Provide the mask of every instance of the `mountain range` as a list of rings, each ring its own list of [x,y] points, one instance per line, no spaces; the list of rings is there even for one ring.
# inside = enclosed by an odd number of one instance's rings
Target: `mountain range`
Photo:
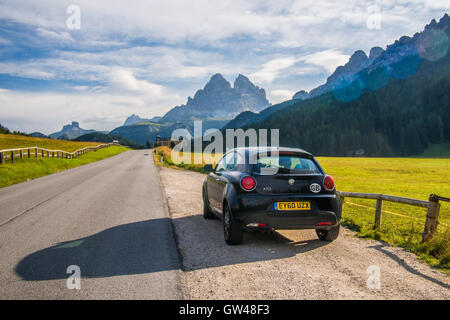
[[[371,89],[377,89],[386,84],[389,78],[403,79],[415,73],[420,59],[425,59],[434,61],[445,56],[448,45],[449,23],[450,17],[446,14],[440,19],[439,23],[434,19],[426,26],[422,32],[417,33],[412,37],[404,36],[397,40],[392,44],[387,46],[386,51],[379,47],[374,47],[370,50],[369,57],[363,50],[358,50],[352,55],[347,63],[343,66],[339,66],[327,79],[325,84],[319,86],[308,93],[304,90],[298,91],[293,97],[293,99],[304,100],[316,97],[326,93],[334,91],[349,85],[356,80],[360,80],[360,73],[365,72],[369,74],[375,71],[380,72],[377,76],[377,82],[373,82]],[[394,70],[392,66],[399,63],[403,61],[403,66]]]
[[[203,89],[198,90],[192,98],[188,97],[186,104],[174,107],[163,116],[145,119],[133,114],[127,118],[123,125],[111,131],[113,135],[125,137],[141,144],[154,141],[157,136],[168,138],[176,128],[185,128],[192,132],[193,120],[203,119],[203,131],[212,128],[280,128],[281,143],[292,146],[299,146],[320,154],[347,155],[362,149],[369,155],[407,155],[423,151],[429,143],[446,142],[449,138],[449,119],[440,108],[430,106],[429,100],[441,99],[440,106],[449,109],[448,95],[442,95],[440,89],[448,89],[445,77],[448,70],[448,51],[450,31],[450,18],[446,13],[439,21],[433,20],[420,32],[411,37],[404,36],[384,49],[377,47],[372,48],[368,55],[362,50],[355,51],[346,64],[337,68],[327,79],[325,83],[308,92],[300,90],[290,100],[272,106],[266,98],[265,90],[255,85],[244,75],[239,75],[232,85],[220,74],[213,75]],[[74,136],[83,131],[75,121],[60,132],[50,135],[62,137]],[[410,146],[418,141],[410,131],[415,128],[424,134],[418,148]],[[319,149],[315,144],[319,141],[323,146],[327,146],[326,138],[332,140],[330,150]],[[395,127],[387,130],[379,121],[389,123]],[[411,92],[403,91],[402,86],[408,87]],[[333,128],[333,132],[326,132],[326,128]],[[424,128],[435,128],[439,133]],[[357,125],[358,120],[366,126]],[[359,118],[363,113],[367,119]],[[435,115],[429,114],[433,108]],[[335,118],[329,118],[332,113]],[[404,118],[401,122],[398,117]]]
[[[293,147],[300,147],[318,155],[341,156],[363,155],[376,156],[407,156],[420,154],[433,145],[439,145],[448,148],[450,140],[450,41],[450,17],[446,14],[438,21],[432,20],[423,31],[411,37],[404,36],[390,45],[383,51],[377,50],[368,57],[362,52],[356,51],[345,66],[340,67],[328,78],[326,83],[308,93],[304,92],[298,93],[296,99],[268,108],[259,113],[244,112],[228,123],[225,128],[238,127],[260,129],[280,129],[280,144]]]

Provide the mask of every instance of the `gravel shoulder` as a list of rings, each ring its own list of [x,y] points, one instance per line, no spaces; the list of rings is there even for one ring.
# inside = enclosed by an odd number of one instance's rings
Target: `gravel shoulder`
[[[308,230],[279,231],[272,234],[264,234],[257,232],[245,233],[244,242],[241,246],[227,246],[223,239],[222,225],[220,220],[204,220],[202,216],[201,188],[205,175],[194,172],[160,167],[159,171],[176,235],[178,249],[182,257],[183,268],[184,298],[189,299],[450,299],[450,277],[419,261],[414,254],[379,241],[359,239],[349,230],[341,228],[341,234],[336,241],[329,243],[319,241],[314,231]],[[367,282],[370,275],[367,270],[371,266],[378,266],[381,273],[381,289],[368,289]]]

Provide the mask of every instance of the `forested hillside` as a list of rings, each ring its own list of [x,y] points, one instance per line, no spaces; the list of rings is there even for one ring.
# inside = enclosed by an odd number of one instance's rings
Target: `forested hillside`
[[[280,144],[285,146],[300,147],[318,155],[327,155],[344,156],[353,155],[386,156],[398,156],[415,155],[421,153],[431,144],[450,142],[450,61],[448,51],[446,56],[436,61],[420,60],[418,69],[412,76],[400,80],[391,78],[386,85],[374,91],[365,89],[359,98],[346,102],[335,98],[342,96],[342,92],[334,92],[309,100],[299,102],[280,111],[260,122],[248,126],[245,128],[280,128]],[[377,72],[373,72],[369,75],[361,75],[361,79],[369,86],[377,81]],[[412,61],[402,61],[394,66],[394,71],[401,71],[405,65],[410,65]],[[351,95],[351,90],[357,90],[357,82],[344,89],[346,96]]]

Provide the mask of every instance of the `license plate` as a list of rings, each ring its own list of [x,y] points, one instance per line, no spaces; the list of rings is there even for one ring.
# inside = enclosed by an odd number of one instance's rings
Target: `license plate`
[[[275,202],[274,206],[276,211],[286,211],[305,210],[309,210],[311,209],[310,202]]]

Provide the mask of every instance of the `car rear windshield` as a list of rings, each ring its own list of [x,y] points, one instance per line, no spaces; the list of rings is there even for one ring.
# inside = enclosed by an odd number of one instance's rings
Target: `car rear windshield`
[[[258,155],[256,165],[254,165],[254,173],[261,173],[262,168],[278,168],[277,172],[281,174],[310,174],[321,173],[320,169],[317,166],[313,160],[306,158],[296,154],[281,154],[281,153],[277,156],[263,154],[265,155]]]

